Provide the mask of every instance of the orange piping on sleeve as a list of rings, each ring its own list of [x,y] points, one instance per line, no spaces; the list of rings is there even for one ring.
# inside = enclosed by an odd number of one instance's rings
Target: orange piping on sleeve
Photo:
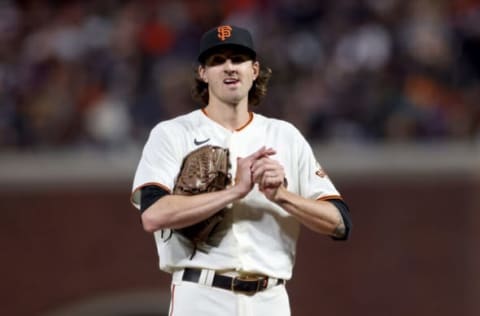
[[[320,201],[325,201],[334,199],[338,199],[343,200],[343,198],[339,195],[328,195],[326,196],[320,197],[315,200]]]

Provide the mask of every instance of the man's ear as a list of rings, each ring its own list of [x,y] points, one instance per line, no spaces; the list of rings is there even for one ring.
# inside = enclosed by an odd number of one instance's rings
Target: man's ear
[[[206,83],[208,83],[208,80],[205,74],[205,68],[201,65],[199,65],[198,68],[198,72],[200,79],[204,81]]]
[[[254,75],[253,79],[256,80],[258,77],[260,70],[260,65],[258,61],[256,61],[252,64]]]

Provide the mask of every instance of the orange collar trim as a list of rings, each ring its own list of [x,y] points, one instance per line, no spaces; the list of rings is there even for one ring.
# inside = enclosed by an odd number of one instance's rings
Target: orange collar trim
[[[248,114],[249,114],[249,118],[247,122],[244,125],[234,130],[237,131],[237,132],[242,130],[248,126],[252,121],[254,117],[254,116],[253,112],[249,111]],[[205,109],[206,108],[201,108],[201,110],[204,114],[205,115],[210,118],[208,114]]]

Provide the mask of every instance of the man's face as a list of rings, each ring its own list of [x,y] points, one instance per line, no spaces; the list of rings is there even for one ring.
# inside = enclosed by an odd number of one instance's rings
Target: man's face
[[[219,102],[235,105],[248,98],[248,93],[254,81],[257,77],[259,72],[259,63],[255,61],[246,53],[239,50],[231,49],[222,49],[215,52],[205,59],[205,65],[199,67],[199,73],[201,78],[208,83],[209,89],[209,96],[210,102],[221,101]]]

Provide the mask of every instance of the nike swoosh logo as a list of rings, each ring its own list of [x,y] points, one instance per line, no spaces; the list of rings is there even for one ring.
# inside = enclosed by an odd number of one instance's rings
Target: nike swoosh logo
[[[198,141],[195,137],[194,142],[194,144],[198,146],[199,145],[203,144],[209,141],[211,139],[209,138],[208,138],[204,140]]]

